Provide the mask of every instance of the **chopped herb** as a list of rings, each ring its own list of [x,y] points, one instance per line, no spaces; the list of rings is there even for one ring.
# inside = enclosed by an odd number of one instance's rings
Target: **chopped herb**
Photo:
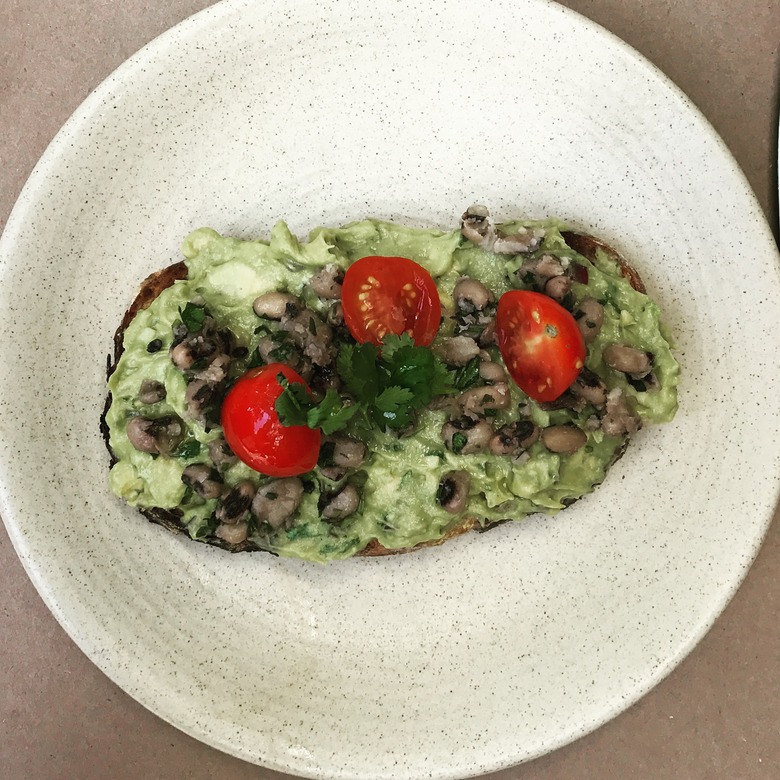
[[[278,494],[272,491],[268,491],[265,495],[265,497],[272,501],[277,499],[278,498]]]
[[[468,437],[462,433],[458,432],[453,435],[452,440],[452,451],[457,454],[461,453],[465,447],[468,442]]]
[[[320,466],[327,467],[333,466],[334,464],[333,456],[335,451],[335,442],[331,441],[326,441],[322,446],[320,452],[318,462]]]
[[[305,524],[294,527],[286,531],[287,540],[294,540],[304,538],[312,538],[318,535],[316,532],[312,532],[312,530],[308,524]]]
[[[283,341],[276,347],[269,352],[269,356],[281,362],[285,361],[295,350],[294,344],[288,341]]]
[[[249,369],[264,365],[265,362],[261,356],[258,348],[256,348],[251,354],[247,363],[246,368]]]
[[[194,332],[198,331],[202,328],[206,315],[205,307],[188,302],[183,309],[179,308],[179,313],[183,323],[189,332]]]
[[[201,453],[201,444],[197,439],[190,438],[181,442],[171,454],[175,457],[185,459],[189,459],[195,457]]]
[[[446,478],[441,480],[437,488],[436,496],[437,502],[441,505],[447,504],[453,497],[457,486],[455,482],[452,478]]]
[[[308,328],[310,334],[316,336],[317,334],[317,327],[315,319],[313,317],[309,317]]]
[[[454,372],[453,385],[459,390],[465,390],[479,383],[480,379],[479,369],[482,361],[478,355],[471,360],[466,365],[459,368]]]
[[[206,521],[201,523],[194,533],[193,538],[197,539],[201,539],[212,535],[218,526],[218,522],[215,516],[212,514]]]

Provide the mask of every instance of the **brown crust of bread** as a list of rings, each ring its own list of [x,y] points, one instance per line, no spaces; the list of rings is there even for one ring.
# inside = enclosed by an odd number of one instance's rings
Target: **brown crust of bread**
[[[562,235],[568,246],[592,262],[596,259],[596,252],[600,249],[619,266],[622,274],[629,282],[634,289],[641,293],[646,294],[646,288],[638,272],[613,248],[599,239],[587,234],[583,234],[570,231],[563,231]]]
[[[178,262],[148,276],[141,284],[135,298],[125,313],[113,339],[114,354],[107,359],[107,379],[113,373],[124,350],[123,340],[125,331],[138,312],[148,307],[163,291],[188,275],[185,262]],[[454,538],[474,530],[483,532],[509,521],[503,520],[482,525],[477,518],[467,517],[451,528],[440,538],[422,542],[414,546],[402,548],[386,548],[376,539],[370,541],[367,546],[355,553],[355,557],[377,557],[407,553],[423,548],[438,546]],[[598,249],[606,253],[620,268],[622,274],[637,291],[645,293],[646,289],[637,271],[613,248],[593,236],[565,230],[562,235],[568,246],[593,262]],[[189,535],[178,511],[155,507],[138,510],[150,521],[165,528],[170,532]],[[232,553],[247,552],[269,552],[249,540],[234,545],[218,538],[212,537],[201,541]],[[109,394],[100,421],[100,429],[110,455],[111,465],[117,461],[109,445],[109,431],[105,420],[110,404]],[[627,441],[616,454],[613,463],[623,456],[627,446]]]

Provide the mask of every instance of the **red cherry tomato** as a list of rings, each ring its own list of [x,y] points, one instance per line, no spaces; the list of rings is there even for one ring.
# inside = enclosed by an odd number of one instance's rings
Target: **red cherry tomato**
[[[398,335],[407,332],[418,346],[427,346],[432,342],[439,328],[441,316],[441,304],[436,285],[429,272],[412,260],[401,257],[368,256],[358,260],[347,269],[342,287],[342,303],[345,322],[352,336],[360,343],[370,342],[378,346],[389,332]]]
[[[583,367],[586,354],[584,341],[574,317],[552,298],[537,292],[514,290],[506,293],[500,298],[497,309],[496,330],[500,351],[512,378],[527,395],[539,402],[552,402],[570,387]]]
[[[316,464],[319,454],[321,431],[303,426],[285,426],[280,422],[275,409],[276,398],[284,391],[277,378],[280,373],[292,383],[307,384],[294,370],[280,363],[275,363],[249,370],[235,384],[228,393],[222,406],[221,419],[226,441],[236,455],[251,468],[268,476],[281,477],[297,475],[310,471]]]

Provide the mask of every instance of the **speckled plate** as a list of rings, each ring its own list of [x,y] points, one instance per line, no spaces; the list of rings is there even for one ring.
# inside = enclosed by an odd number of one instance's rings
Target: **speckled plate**
[[[757,552],[775,505],[780,471],[780,367],[766,340],[780,319],[777,251],[756,201],[723,144],[687,99],[635,52],[596,26],[552,3],[530,0],[489,3],[477,13],[467,0],[360,4],[309,0],[295,3],[225,2],[165,34],[125,64],[85,101],[40,161],[9,220],[0,248],[0,508],[20,557],[49,607],[84,652],[129,694],[185,732],[247,760],[310,778],[456,778],[507,766],[555,749],[616,715],[666,675],[700,639],[735,591]],[[170,535],[116,501],[106,489],[108,460],[98,429],[111,336],[140,279],[179,257],[180,240],[202,224],[239,237],[263,235],[282,216],[299,232],[370,215],[423,225],[450,226],[474,200],[489,203],[498,217],[558,215],[609,240],[635,262],[665,312],[684,370],[676,422],[643,431],[597,492],[554,519],[534,518],[411,555],[319,566],[262,555],[232,556]]]

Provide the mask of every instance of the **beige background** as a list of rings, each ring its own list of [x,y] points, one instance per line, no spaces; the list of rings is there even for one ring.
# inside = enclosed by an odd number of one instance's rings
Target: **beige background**
[[[666,680],[630,710],[589,736],[537,761],[489,776],[495,780],[549,780],[560,778],[642,778],[688,780],[780,778],[780,523],[777,516],[761,553],[736,597],[697,649]],[[4,530],[0,532],[0,779],[75,778],[86,780],[153,778],[204,778],[268,780],[284,776],[244,763],[198,743],[144,710],[102,675],[74,645],[45,608],[18,561]],[[777,115],[780,80],[780,0],[566,0],[562,3],[599,22],[650,58],[690,96],[722,136],[747,175],[777,236]],[[38,157],[70,113],[123,60],[162,31],[210,3],[206,0],[0,0],[0,229]]]

